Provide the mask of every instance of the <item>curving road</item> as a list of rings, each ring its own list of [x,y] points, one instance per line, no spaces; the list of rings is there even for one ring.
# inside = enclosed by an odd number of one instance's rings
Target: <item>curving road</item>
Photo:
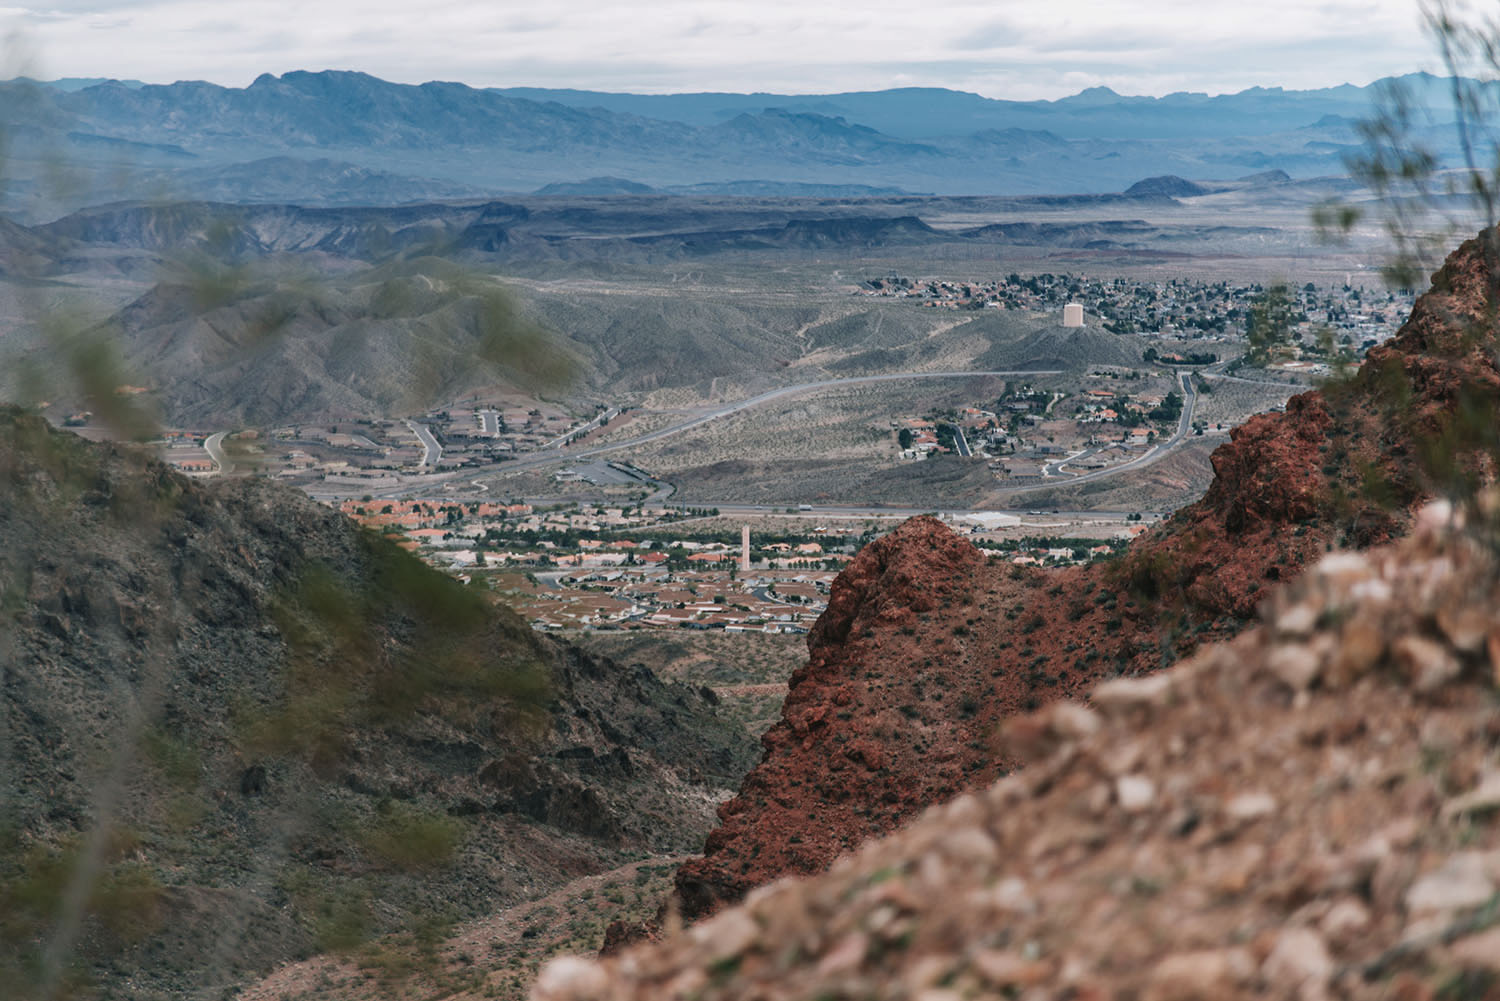
[[[706,411],[684,421],[626,441],[591,448],[582,452],[570,453],[570,457],[576,459],[636,446],[688,430],[722,417],[785,397],[816,390],[840,386],[916,379],[1037,376],[1061,374],[1061,370],[1027,370],[1023,371],[990,371],[907,373],[833,379],[785,387],[765,392],[753,397]],[[507,465],[507,469],[527,468],[521,464],[529,460],[519,460]],[[532,464],[544,464],[553,460],[549,458],[534,460]]]
[[[419,463],[421,467],[435,466],[440,462],[442,454],[442,447],[427,427],[410,420],[404,420],[405,425],[415,434],[423,448],[423,456]]]
[[[1182,442],[1190,433],[1198,395],[1192,384],[1191,373],[1178,371],[1176,375],[1184,394],[1184,403],[1177,430],[1167,441],[1157,443],[1145,453],[1137,458],[1115,466],[1076,475],[1068,475],[1061,472],[1061,467],[1078,456],[1071,457],[1045,467],[1052,470],[1051,482],[999,488],[999,492],[1009,494],[1022,493],[1050,487],[1088,482],[1146,466],[1157,461]]]
[[[547,454],[533,453],[529,456],[504,463],[503,470],[507,472],[551,465],[559,461],[559,453],[569,462],[631,448],[697,427],[716,419],[782,398],[816,390],[848,385],[926,379],[1041,376],[1062,374],[1062,370],[1023,370],[905,373],[831,379],[779,388],[737,402],[710,409],[672,425],[626,440],[576,451],[548,447]],[[376,497],[400,496],[413,488],[435,486],[452,479],[473,474],[473,470],[411,477],[399,487],[370,491]],[[425,453],[422,466],[432,465],[441,455],[441,449],[433,439],[430,445],[438,451],[430,464]],[[406,423],[420,439],[427,430],[407,419]],[[579,433],[575,428],[569,435]]]
[[[205,438],[204,445],[205,449],[211,460],[217,465],[219,475],[227,474],[233,470],[233,464],[228,458],[222,447],[222,442],[227,432],[217,432]]]
[[[572,429],[538,447],[537,451],[542,451],[562,448],[573,437],[587,434],[601,426],[603,422],[611,420],[621,412],[618,408],[609,408],[579,428]]]
[[[968,443],[965,437],[961,426],[954,424],[955,438],[955,445],[958,455],[965,458],[972,457],[972,452]]]

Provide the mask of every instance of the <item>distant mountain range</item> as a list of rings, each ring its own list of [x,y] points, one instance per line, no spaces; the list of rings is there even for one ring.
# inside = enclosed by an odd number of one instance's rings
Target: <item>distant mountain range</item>
[[[478,89],[455,83],[395,84],[358,72],[326,71],[264,75],[243,89],[192,81],[164,85],[71,79],[42,85],[25,79],[0,83],[0,124],[10,141],[7,188],[0,209],[33,222],[108,201],[167,197],[321,205],[388,204],[535,191],[577,194],[604,188],[641,193],[637,185],[671,193],[805,195],[911,192],[998,194],[1119,192],[1143,177],[1169,174],[1192,180],[1280,170],[1295,178],[1344,173],[1343,156],[1359,143],[1353,124],[1370,113],[1375,84],[1306,91],[1254,88],[1233,95],[1175,94],[1160,98],[1123,96],[1099,87],[1058,101],[1004,101],[949,90],[912,88],[829,95],[723,94],[638,95],[528,88]],[[1440,78],[1416,75],[1400,79],[1422,103],[1441,110],[1447,89]]]

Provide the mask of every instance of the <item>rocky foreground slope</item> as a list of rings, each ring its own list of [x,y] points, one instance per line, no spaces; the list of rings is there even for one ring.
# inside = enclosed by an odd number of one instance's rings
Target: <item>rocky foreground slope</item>
[[[749,766],[754,747],[738,726],[718,720],[704,694],[538,636],[510,611],[292,490],[256,478],[201,486],[130,450],[90,444],[13,408],[0,410],[0,980],[4,997],[57,997],[92,984],[112,997],[217,997],[278,962],[400,930],[431,929],[529,898],[644,853],[694,848],[711,821],[713,801]]]
[[[1090,707],[1062,701],[1010,722],[1003,735],[1009,755],[1024,769],[928,812],[909,828],[867,845],[814,879],[777,881],[713,917],[607,960],[562,959],[545,968],[533,992],[534,1001],[615,1001],[672,998],[879,998],[948,1001],[970,997],[1167,1001],[1209,998],[1492,998],[1500,995],[1500,560],[1478,533],[1453,532],[1451,511],[1443,504],[1424,510],[1413,539],[1396,547],[1329,555],[1269,604],[1262,625],[1154,676],[1113,679],[1091,689]]]
[[[1464,423],[1484,426],[1500,396],[1496,332],[1488,307],[1493,280],[1476,239],[1452,254],[1395,339],[1375,349],[1352,377],[1291,399],[1285,413],[1255,416],[1212,455],[1215,478],[1207,494],[1112,563],[1059,571],[1029,571],[987,558],[934,519],[915,519],[863,551],[835,583],[828,610],[809,636],[809,663],[793,677],[781,720],[763,737],[764,757],[721,813],[701,858],[680,868],[676,899],[685,918],[698,918],[781,875],[815,873],[869,837],[893,830],[924,808],[995,779],[1017,763],[991,746],[993,730],[1008,717],[1058,698],[1081,695],[1103,678],[1160,670],[1205,643],[1234,636],[1275,589],[1333,547],[1372,547],[1404,532],[1409,512],[1427,491],[1463,467],[1445,467],[1442,456],[1465,448]],[[611,947],[641,932],[617,927]]]

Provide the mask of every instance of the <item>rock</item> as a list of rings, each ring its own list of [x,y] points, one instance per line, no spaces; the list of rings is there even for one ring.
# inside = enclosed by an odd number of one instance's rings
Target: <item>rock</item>
[[[717,962],[742,954],[756,942],[761,933],[760,926],[747,910],[741,909],[731,909],[694,926],[689,933],[694,942],[705,948],[707,956],[711,962]]]
[[[1061,738],[1069,740],[1084,740],[1099,732],[1102,725],[1098,715],[1086,707],[1074,702],[1059,702],[1052,707],[1050,713],[1050,726]]]
[[[1471,908],[1486,904],[1496,891],[1487,870],[1486,859],[1482,852],[1460,852],[1451,856],[1437,869],[1418,878],[1407,890],[1404,899],[1407,911],[1414,915]]]
[[[1345,687],[1374,668],[1386,651],[1386,636],[1378,623],[1356,615],[1344,628],[1324,675],[1325,681],[1335,687]]]
[[[983,830],[976,827],[960,827],[941,843],[941,850],[946,857],[954,862],[979,865],[991,862],[997,857],[997,845]]]
[[[1431,540],[1448,534],[1457,523],[1458,517],[1451,503],[1445,500],[1434,500],[1424,505],[1417,513],[1413,526],[1413,535]]]
[[[1485,813],[1500,809],[1500,772],[1491,772],[1484,773],[1477,787],[1469,792],[1453,798],[1446,802],[1442,809],[1443,816],[1449,820],[1463,814]]]
[[[1389,582],[1377,577],[1369,577],[1356,582],[1350,587],[1345,600],[1358,602],[1368,607],[1380,607],[1390,604],[1395,594]]]
[[[1026,882],[1018,877],[1008,877],[999,881],[988,893],[990,903],[1000,910],[1022,915],[1030,915],[1036,913],[1037,905],[1035,898],[1028,890]]]
[[[1155,802],[1157,791],[1153,781],[1141,775],[1127,775],[1119,778],[1116,782],[1116,799],[1121,808],[1128,813],[1140,813],[1152,807]]]
[[[1304,998],[1320,997],[1333,970],[1333,964],[1323,940],[1317,932],[1307,928],[1290,928],[1280,933],[1272,950],[1262,965],[1261,976],[1283,996],[1297,995]]]
[[[845,936],[821,958],[817,966],[817,972],[820,977],[832,977],[858,968],[864,960],[868,950],[869,937],[859,932],[854,932]]]
[[[1370,573],[1369,562],[1363,554],[1351,551],[1341,551],[1328,554],[1316,563],[1310,572],[1312,577],[1326,582],[1340,590],[1346,589]]]
[[[971,965],[990,983],[1001,988],[1036,985],[1051,975],[1051,965],[1045,962],[1026,959],[1008,952],[990,949],[978,950],[971,958]]]
[[[1107,716],[1119,716],[1138,708],[1148,708],[1165,703],[1171,692],[1173,681],[1168,674],[1158,674],[1140,678],[1118,678],[1103,682],[1094,688],[1091,698],[1093,706]]]
[[[1354,898],[1345,898],[1336,902],[1323,917],[1319,924],[1320,931],[1336,944],[1350,943],[1358,936],[1362,935],[1370,925],[1371,917],[1367,907]]]
[[[952,973],[954,963],[950,956],[928,955],[917,958],[908,965],[901,979],[902,983],[909,994],[918,994],[925,989],[930,988],[943,981]]]
[[[1456,650],[1470,654],[1479,652],[1486,642],[1491,625],[1490,617],[1483,608],[1471,605],[1459,608],[1445,607],[1439,609],[1436,616],[1438,626]]]
[[[1231,798],[1225,805],[1225,814],[1233,820],[1244,822],[1255,820],[1269,815],[1275,812],[1276,804],[1275,798],[1266,793],[1244,793]]]
[[[1274,621],[1274,629],[1278,635],[1296,638],[1304,638],[1312,633],[1317,624],[1319,612],[1312,604],[1304,602],[1295,605],[1278,614]]]
[[[1248,951],[1240,948],[1225,949],[1180,953],[1168,956],[1159,962],[1151,972],[1142,996],[1143,1001],[1197,1001],[1228,996],[1254,972],[1254,962]]]
[[[1500,974],[1500,925],[1481,932],[1458,939],[1449,947],[1449,955],[1455,963],[1470,969],[1484,970]]]
[[[943,988],[926,988],[915,995],[915,1001],[965,1001],[964,997],[959,991]]]
[[[1486,651],[1488,655],[1491,667],[1491,682],[1500,688],[1500,629],[1496,629],[1489,634],[1486,641]]]
[[[604,997],[609,985],[609,978],[601,964],[575,956],[562,956],[548,962],[540,972],[531,995],[533,1001],[573,1001],[577,999]]]
[[[1034,713],[1013,718],[1004,722],[1000,731],[999,743],[1004,753],[1022,762],[1041,761],[1056,752],[1060,746],[1059,735],[1051,724],[1050,714]]]
[[[1266,659],[1267,668],[1294,691],[1304,691],[1317,679],[1322,668],[1321,660],[1308,646],[1301,644],[1281,644],[1271,650]]]
[[[1414,688],[1420,692],[1432,692],[1458,677],[1461,671],[1461,664],[1446,648],[1427,638],[1415,635],[1407,635],[1396,640],[1392,647],[1392,651]]]

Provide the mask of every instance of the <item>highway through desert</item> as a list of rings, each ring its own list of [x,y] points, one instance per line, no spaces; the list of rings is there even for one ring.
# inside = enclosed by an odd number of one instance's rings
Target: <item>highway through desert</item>
[[[705,409],[666,427],[625,440],[574,451],[561,448],[553,441],[544,452],[503,464],[505,472],[547,467],[562,462],[572,463],[622,451],[696,428],[712,421],[780,399],[833,387],[904,380],[1057,375],[1055,370],[983,371],[905,373],[823,380],[778,388],[738,401]],[[1192,372],[1177,372],[1177,379],[1184,396],[1182,412],[1174,435],[1132,460],[1106,468],[1072,475],[1061,468],[1085,454],[1080,453],[1046,465],[1043,480],[996,489],[1001,496],[1016,497],[1048,487],[1085,483],[1139,469],[1158,461],[1182,444],[1190,433],[1199,396],[1193,384]],[[804,516],[843,517],[904,517],[924,513],[940,513],[957,516],[978,512],[849,505],[800,505],[795,513]],[[410,497],[456,480],[473,478],[474,469],[404,477],[400,484],[360,492],[381,498]],[[786,505],[750,505],[703,502],[695,506],[716,507],[724,514],[773,514],[787,512]],[[423,425],[407,422],[427,448],[441,451],[435,439],[428,445],[429,432]],[[1109,517],[1113,512],[1046,512],[1050,514]],[[671,493],[670,486],[664,486],[651,501],[659,504]],[[345,496],[347,492],[314,492],[314,496],[331,498]],[[590,427],[598,427],[599,418],[595,418]]]
[[[585,429],[578,429],[548,444],[544,452],[505,463],[504,472],[511,472],[553,465],[562,459],[573,462],[632,448],[695,428],[714,420],[780,399],[832,387],[908,380],[1040,376],[1061,374],[1060,370],[983,371],[900,373],[824,380],[777,388],[743,400],[703,410],[684,420],[652,432],[622,441],[575,451],[563,451],[559,443]],[[373,497],[397,497],[460,478],[470,478],[475,474],[472,470],[407,477],[397,486],[368,491]],[[422,465],[426,466],[432,449],[437,449],[433,464],[441,454],[441,448],[424,426],[408,420],[407,425],[417,434],[425,449]],[[601,418],[596,418],[589,425],[597,427]],[[314,496],[324,496],[319,491],[313,491]],[[619,413],[612,408],[608,413]]]

